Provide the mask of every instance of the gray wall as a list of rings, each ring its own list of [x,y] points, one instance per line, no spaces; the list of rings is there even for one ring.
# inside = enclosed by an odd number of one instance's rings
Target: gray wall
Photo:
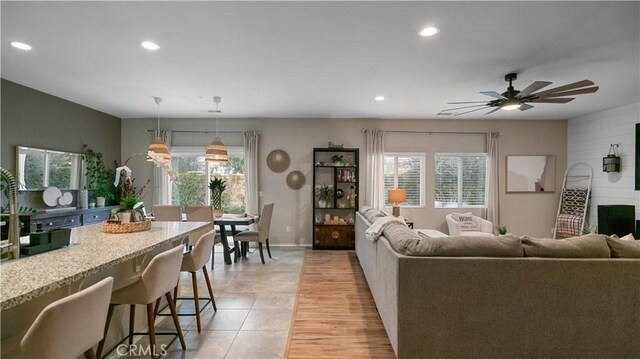
[[[1,105],[0,165],[15,173],[15,147],[19,145],[56,150],[74,152],[82,152],[83,143],[103,154],[106,164],[110,165],[114,160],[120,161],[121,153],[120,133],[121,129],[121,119],[63,99],[21,85],[7,80],[1,79]]]
[[[609,110],[568,120],[568,163],[579,162],[588,163],[593,169],[592,196],[589,223],[593,231],[597,225],[597,206],[611,204],[627,204],[636,206],[636,218],[640,218],[639,194],[635,189],[635,124],[640,121],[640,103],[617,107]],[[606,173],[602,171],[602,158],[608,154],[610,144],[619,144],[618,154],[621,158],[621,172],[615,173]]]
[[[360,149],[360,205],[364,204],[365,137],[360,130],[369,129],[431,131],[502,131],[500,170],[500,187],[501,221],[513,233],[549,237],[554,222],[562,176],[566,167],[567,121],[472,120],[313,119],[220,119],[220,131],[235,131],[256,130],[261,132],[259,148],[259,186],[261,204],[272,202],[276,205],[272,222],[270,239],[272,243],[295,245],[311,245],[312,223],[312,147],[326,147],[329,141]],[[415,228],[434,228],[446,232],[445,217],[452,209],[434,208],[433,197],[434,176],[433,171],[433,155],[438,152],[485,152],[485,136],[473,135],[436,135],[387,133],[385,143],[386,152],[424,152],[427,158],[426,179],[426,208],[402,208],[400,214],[415,221]],[[505,193],[505,155],[556,155],[556,193]],[[156,128],[156,119],[122,119],[122,154],[124,158],[136,153],[145,153],[152,136],[147,130]],[[162,119],[161,128],[165,130],[215,130],[215,119]],[[281,173],[273,173],[266,165],[266,156],[274,149],[286,150],[292,160],[289,169]],[[205,146],[212,140],[213,134],[173,134],[172,146],[201,146]],[[128,163],[140,184],[153,177],[153,165],[140,156],[136,156]],[[292,170],[301,170],[306,177],[306,184],[297,192],[286,186],[286,176]],[[242,145],[242,135],[220,134],[226,145]],[[150,209],[152,202],[152,191],[146,190],[145,201]],[[482,210],[472,210],[479,215]]]

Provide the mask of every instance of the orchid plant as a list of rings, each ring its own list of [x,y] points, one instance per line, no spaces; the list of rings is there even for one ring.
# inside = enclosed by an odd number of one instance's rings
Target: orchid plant
[[[165,159],[162,154],[158,154],[152,151],[148,151],[147,155],[150,156],[149,157],[158,168],[160,168],[166,172],[170,179],[172,181],[178,184],[176,172],[171,168],[171,162]]]

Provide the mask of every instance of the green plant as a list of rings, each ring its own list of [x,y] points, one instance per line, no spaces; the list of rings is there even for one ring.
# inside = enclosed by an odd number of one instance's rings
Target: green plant
[[[497,230],[500,235],[502,235],[506,234],[508,230],[506,226],[504,225],[499,225],[498,227],[497,225]]]
[[[315,192],[316,192],[316,196],[318,200],[330,201],[333,197],[333,189],[324,183],[321,187],[317,188]]]
[[[120,206],[121,210],[128,211],[133,210],[135,206],[138,202],[138,200],[136,196],[131,195],[125,197],[121,199],[120,204]]]
[[[333,155],[331,158],[332,163],[344,162],[343,161],[343,155]]]
[[[103,161],[103,155],[99,152],[93,150],[85,145],[85,150],[82,157],[85,164],[86,188],[95,191],[95,195],[98,197],[104,197],[111,202],[116,200],[118,190],[112,183],[112,181],[115,176],[115,169],[107,169]]]
[[[222,177],[220,178],[214,176],[214,179],[210,181],[209,185],[209,189],[212,191],[217,191],[221,193],[225,191],[226,187],[226,181]]]

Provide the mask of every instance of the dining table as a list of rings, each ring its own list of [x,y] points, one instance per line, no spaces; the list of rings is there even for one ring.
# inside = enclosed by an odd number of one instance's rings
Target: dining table
[[[230,247],[228,242],[227,225],[230,229],[230,235],[233,237],[238,233],[237,226],[248,226],[258,221],[258,216],[253,216],[224,215],[221,217],[214,219],[214,225],[218,226],[220,231],[221,241],[224,250],[223,255],[225,264],[229,265],[232,264],[231,255],[231,251],[235,251],[236,258],[241,256],[246,252],[239,247],[240,243],[234,243],[234,247]],[[213,269],[214,262],[212,259],[211,264],[211,268]],[[215,253],[212,247],[212,257]]]

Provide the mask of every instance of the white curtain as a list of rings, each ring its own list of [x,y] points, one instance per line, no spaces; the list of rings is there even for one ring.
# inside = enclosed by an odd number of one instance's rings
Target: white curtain
[[[162,169],[154,165],[154,194],[153,205],[167,205],[171,204],[171,187],[168,174]],[[171,131],[154,131],[152,141],[157,137],[160,137],[167,145],[171,152]]]
[[[249,214],[260,214],[258,192],[258,155],[259,133],[251,131],[244,132],[244,159],[245,181],[245,211]]]
[[[366,130],[366,183],[365,204],[374,208],[383,209],[385,204],[384,201],[384,131],[380,130]]]
[[[487,147],[487,162],[486,185],[485,199],[486,207],[486,219],[492,222],[495,226],[500,225],[499,196],[499,162],[500,156],[499,151],[500,133],[498,132],[487,133],[487,139],[486,143]]]

